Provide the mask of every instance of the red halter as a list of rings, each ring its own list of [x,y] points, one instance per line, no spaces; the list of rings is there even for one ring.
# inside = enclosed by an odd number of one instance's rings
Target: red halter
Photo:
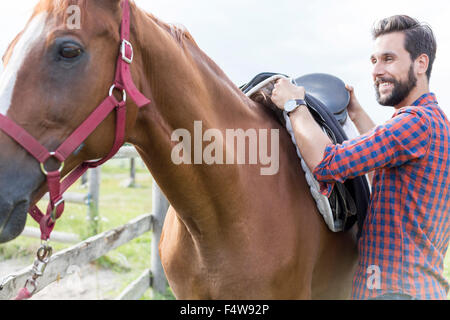
[[[121,27],[121,41],[120,52],[117,62],[115,80],[110,90],[109,95],[77,129],[54,151],[50,152],[33,137],[10,119],[0,114],[0,129],[12,138],[32,155],[41,165],[42,172],[46,175],[50,198],[50,202],[45,216],[37,206],[30,208],[29,213],[40,225],[42,240],[48,240],[53,229],[56,221],[62,214],[64,210],[64,202],[63,193],[90,168],[98,167],[114,156],[124,143],[126,120],[126,105],[127,93],[140,108],[151,103],[136,87],[132,79],[130,68],[134,56],[133,48],[130,42],[130,7],[129,0],[123,0],[122,5],[123,13]],[[61,182],[61,174],[65,161],[101,123],[114,109],[116,113],[116,128],[114,145],[107,156],[96,162],[84,162],[71,172],[65,180]],[[45,163],[51,158],[55,158],[61,163],[59,171],[46,172]],[[122,101],[118,102],[112,93],[116,89],[122,91]]]

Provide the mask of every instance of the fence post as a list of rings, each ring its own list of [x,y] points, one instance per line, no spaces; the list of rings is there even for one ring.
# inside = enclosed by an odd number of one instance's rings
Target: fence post
[[[99,233],[99,202],[101,171],[101,167],[97,167],[99,168],[94,168],[89,170],[90,174],[89,180],[88,199],[88,212],[89,228],[88,233],[90,237]]]
[[[81,178],[81,185],[83,188],[87,186],[88,179],[87,172],[83,174]]]
[[[151,255],[151,266],[152,288],[152,297],[155,298],[155,292],[164,295],[166,292],[167,286],[167,282],[160,258],[159,251],[159,243],[164,221],[169,205],[168,201],[155,181],[153,181],[152,194],[152,206],[153,208],[152,213],[153,229]]]
[[[135,158],[131,158],[130,161],[130,180],[129,187],[132,188],[136,187],[136,162]]]

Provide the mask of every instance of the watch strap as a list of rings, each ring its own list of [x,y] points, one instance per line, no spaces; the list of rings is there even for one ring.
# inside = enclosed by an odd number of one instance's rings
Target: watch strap
[[[295,111],[300,107],[303,106],[307,106],[306,101],[302,99],[295,99],[296,105],[296,107],[292,110],[287,113],[289,115]]]

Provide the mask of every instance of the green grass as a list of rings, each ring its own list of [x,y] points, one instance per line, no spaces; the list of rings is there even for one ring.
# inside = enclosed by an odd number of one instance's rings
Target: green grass
[[[129,177],[129,160],[112,160],[102,167],[101,177],[102,181],[100,192],[100,217],[99,224],[101,232],[116,228],[141,215],[152,212],[152,179],[146,168],[141,164],[136,166],[136,176],[137,188],[126,188],[120,185]],[[142,236],[128,243],[109,253],[96,261],[98,267],[112,270],[120,280],[120,285],[109,295],[113,297],[117,296],[150,265],[151,243],[151,234],[147,233]],[[87,206],[67,203],[65,213],[56,225],[55,230],[79,235],[83,239],[89,237],[87,215]],[[35,253],[41,242],[37,239],[20,237],[11,242],[0,246],[0,261],[16,258],[22,258],[32,264]],[[450,253],[446,255],[444,273],[446,278],[450,280]],[[87,193],[86,189],[81,187],[79,181],[68,192]],[[154,299],[174,299],[169,287],[165,295],[156,295]],[[52,246],[56,252],[71,246],[54,242]],[[27,226],[38,227],[32,219],[28,219]],[[141,299],[150,299],[149,290]],[[47,203],[41,203],[39,207],[44,208]]]

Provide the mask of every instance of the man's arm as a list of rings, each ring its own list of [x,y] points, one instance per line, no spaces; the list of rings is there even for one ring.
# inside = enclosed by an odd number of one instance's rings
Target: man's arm
[[[297,143],[307,164],[321,185],[322,193],[329,196],[335,182],[343,182],[349,179],[364,175],[377,169],[385,167],[397,167],[411,160],[423,158],[428,151],[430,143],[430,122],[427,116],[416,108],[405,108],[394,117],[383,125],[377,126],[372,130],[354,139],[348,140],[341,144],[334,145],[313,119],[307,108],[301,107],[291,114],[291,119]],[[304,88],[296,89],[288,82],[280,81],[275,87],[271,100],[280,108],[283,109],[285,102],[291,99],[304,99]]]
[[[321,163],[323,158],[326,147],[333,142],[317,123],[305,105],[289,115],[299,150],[301,150],[302,156],[311,172]]]
[[[291,123],[299,149],[302,151],[302,156],[312,173],[323,158],[325,149],[327,145],[333,143],[316,122],[306,106],[302,106],[290,114]],[[272,101],[283,111],[286,101],[305,98],[305,92],[304,88],[293,85],[288,79],[280,79],[276,84],[271,97]]]
[[[306,107],[301,107],[290,115],[291,122],[297,144],[308,167],[312,172],[322,160],[326,146],[332,142],[317,123],[309,111]],[[356,98],[353,87],[348,85],[346,87],[350,94],[350,101],[347,108],[350,118],[353,122],[361,135],[370,131],[377,126],[361,106]],[[305,92],[304,88],[295,86],[288,79],[281,79],[276,84],[272,94],[272,101],[282,110],[286,102],[290,100],[301,99],[305,99]],[[369,173],[371,181],[373,177],[373,173]]]
[[[362,135],[369,132],[377,126],[374,122],[362,107],[356,97],[353,86],[346,85],[346,89],[350,92],[350,100],[347,109],[350,118],[355,125],[361,136]],[[369,172],[368,176],[370,183],[373,181],[374,172]]]

